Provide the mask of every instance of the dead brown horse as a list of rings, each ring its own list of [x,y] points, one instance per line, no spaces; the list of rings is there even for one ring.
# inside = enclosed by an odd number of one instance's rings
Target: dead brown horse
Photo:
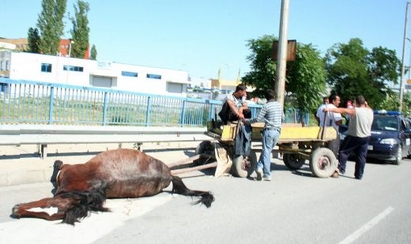
[[[55,220],[62,219],[64,223],[72,224],[89,215],[89,211],[109,211],[103,205],[107,198],[131,198],[156,195],[173,182],[173,186],[171,192],[187,196],[200,197],[196,203],[202,203],[209,208],[214,200],[213,195],[209,192],[203,191],[191,190],[187,188],[180,177],[172,175],[170,169],[163,162],[137,150],[129,149],[118,149],[104,152],[97,155],[84,164],[76,164],[74,165],[64,164],[60,161],[54,162],[54,170],[51,180],[55,188],[53,189],[54,197],[41,199],[37,201],[15,205],[13,208],[11,217],[17,218],[26,217],[33,217],[42,218],[48,220]]]

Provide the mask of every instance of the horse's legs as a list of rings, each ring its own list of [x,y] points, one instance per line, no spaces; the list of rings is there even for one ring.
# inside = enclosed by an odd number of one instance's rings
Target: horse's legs
[[[52,191],[51,191],[54,196],[57,190],[58,185],[57,184],[57,177],[59,170],[60,172],[61,167],[63,164],[63,162],[59,160],[56,160],[54,163],[53,167],[53,171],[52,175],[50,179],[51,184],[52,182],[53,187]]]
[[[206,191],[192,190],[186,187],[181,178],[177,176],[172,176],[172,181],[173,185],[172,192],[175,193],[187,196],[193,196],[201,198],[196,202],[196,204],[200,203],[205,205],[207,208],[211,206],[212,202],[214,201],[214,197],[212,193]]]

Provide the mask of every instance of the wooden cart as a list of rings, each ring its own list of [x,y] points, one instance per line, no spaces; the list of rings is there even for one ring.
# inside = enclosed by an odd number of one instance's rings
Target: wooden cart
[[[272,153],[282,153],[284,163],[289,169],[294,170],[301,168],[307,159],[309,162],[310,168],[314,176],[325,178],[331,176],[337,168],[338,162],[334,154],[327,146],[328,142],[337,138],[337,133],[333,127],[320,127],[316,126],[310,127],[304,127],[300,124],[283,124],[280,137],[278,144],[278,149],[274,149]],[[215,177],[218,177],[225,173],[229,173],[239,177],[249,177],[254,171],[257,160],[256,155],[256,151],[262,151],[261,146],[254,146],[261,141],[261,132],[264,126],[263,122],[252,124],[252,149],[250,155],[235,155],[234,148],[235,138],[237,134],[238,128],[237,124],[225,125],[218,124],[220,122],[208,121],[206,134],[216,140],[203,141],[199,144],[196,150],[197,159],[196,164],[200,166],[212,162],[216,169]]]

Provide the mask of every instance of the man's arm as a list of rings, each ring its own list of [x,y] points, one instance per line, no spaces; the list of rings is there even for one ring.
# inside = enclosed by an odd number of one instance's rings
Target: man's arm
[[[356,112],[355,108],[324,108],[323,112],[327,111],[337,113],[343,114],[347,114],[353,116],[355,116]]]
[[[326,112],[324,111],[334,112],[342,114],[346,114],[355,116],[356,112],[355,108],[324,108],[323,111]],[[362,107],[368,108],[368,109],[372,110],[372,108],[368,106],[368,104],[366,101],[365,103]]]
[[[356,112],[354,108],[328,108],[326,107],[322,110],[325,112],[331,112],[343,114],[355,115]]]

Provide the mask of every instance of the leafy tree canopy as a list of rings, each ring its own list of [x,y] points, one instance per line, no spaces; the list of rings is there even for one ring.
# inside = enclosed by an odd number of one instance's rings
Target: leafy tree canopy
[[[28,35],[28,50],[24,50],[31,53],[39,53],[39,51],[40,39],[41,39],[37,28],[29,28]]]
[[[46,54],[54,55],[58,54],[59,50],[60,43],[60,39],[64,32],[64,24],[63,19],[66,9],[67,0],[42,0],[42,10],[41,14],[39,14],[37,26],[40,32],[40,36],[41,36],[39,48],[41,53]]]
[[[319,51],[314,48],[311,44],[297,44],[296,58],[295,61],[287,63],[287,77],[286,90],[289,94],[291,91],[291,97],[296,99],[295,100],[296,107],[305,112],[313,111],[317,108],[319,103],[322,103],[322,98],[326,93],[326,79],[327,75],[323,58],[321,56]]]
[[[286,80],[286,86],[285,91],[287,95],[284,104],[287,107],[296,107],[305,112],[313,111],[321,101],[321,97],[325,94],[326,74],[325,64],[320,54],[311,44],[308,45],[297,43],[296,60],[287,63]],[[251,54],[246,58],[251,64],[251,70],[241,79],[243,83],[254,86],[255,90],[251,95],[262,97],[266,89],[274,89],[274,85],[276,74],[276,62],[272,60],[273,48],[273,42],[278,39],[271,35],[266,35],[258,39],[250,39],[246,45],[250,48]]]
[[[97,58],[97,49],[95,45],[93,45],[90,52],[90,59],[92,60],[96,60]]]
[[[88,51],[89,47],[89,31],[87,14],[89,10],[89,4],[81,0],[78,0],[77,4],[78,6],[74,5],[75,17],[70,19],[74,28],[71,31],[72,38],[73,42],[72,49],[72,57],[80,58],[84,58],[84,54]]]
[[[354,98],[359,95],[363,95],[371,106],[376,109],[380,109],[384,108],[384,101],[394,93],[389,87],[387,83],[397,84],[401,62],[396,56],[395,52],[386,48],[380,47],[373,48],[371,52],[364,47],[362,42],[358,37],[350,40],[347,44],[340,43],[336,44],[328,50],[325,59],[327,64],[328,78],[329,85],[334,88],[337,93],[341,96],[343,102]]]

